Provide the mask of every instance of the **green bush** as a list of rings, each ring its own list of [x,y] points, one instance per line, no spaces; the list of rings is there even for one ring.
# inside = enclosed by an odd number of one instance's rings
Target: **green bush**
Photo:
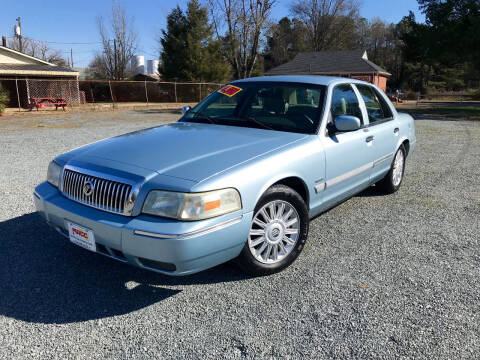
[[[9,101],[9,98],[7,92],[3,89],[1,85],[0,86],[0,114],[3,113],[3,112],[7,105]]]

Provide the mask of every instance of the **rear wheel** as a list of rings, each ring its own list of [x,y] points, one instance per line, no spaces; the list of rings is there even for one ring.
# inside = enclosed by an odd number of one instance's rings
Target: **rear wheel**
[[[396,153],[389,172],[387,174],[382,180],[377,183],[377,186],[383,191],[390,194],[395,192],[399,189],[402,182],[405,168],[406,151],[402,144]]]
[[[247,241],[238,259],[239,265],[247,272],[253,275],[266,275],[281,271],[292,263],[298,256],[302,250],[307,238],[309,218],[307,206],[301,196],[291,188],[283,185],[275,185],[266,191],[256,206]]]

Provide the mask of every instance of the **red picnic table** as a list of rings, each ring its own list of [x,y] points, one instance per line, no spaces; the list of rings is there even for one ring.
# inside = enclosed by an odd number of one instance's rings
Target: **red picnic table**
[[[39,108],[47,107],[51,107],[55,106],[55,108],[57,111],[59,107],[63,107],[62,108],[64,112],[67,105],[67,103],[64,98],[57,97],[55,98],[32,98],[34,97],[30,98],[30,108],[31,112],[34,108],[36,108],[38,112]]]

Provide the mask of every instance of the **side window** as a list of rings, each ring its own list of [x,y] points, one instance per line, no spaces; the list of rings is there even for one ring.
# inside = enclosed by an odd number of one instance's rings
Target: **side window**
[[[387,103],[383,96],[374,88],[372,88],[376,95],[379,101],[385,117],[385,119],[388,119],[393,118],[393,114],[390,107]]]
[[[358,99],[351,85],[347,84],[343,84],[335,87],[332,94],[331,110],[332,120],[334,120],[337,116],[344,115],[349,115],[354,116],[359,118],[363,125],[362,115],[359,104]]]
[[[356,85],[365,103],[370,123],[374,123],[380,121],[391,118],[392,114],[390,109],[383,98],[377,94],[376,90],[369,86],[361,85]]]

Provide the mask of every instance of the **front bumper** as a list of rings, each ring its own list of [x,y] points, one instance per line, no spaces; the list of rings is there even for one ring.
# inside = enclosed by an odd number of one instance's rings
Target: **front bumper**
[[[94,234],[98,253],[147,269],[171,275],[185,275],[197,272],[217,265],[237,257],[242,249],[247,239],[252,217],[252,212],[244,214],[240,211],[214,218],[200,221],[184,222],[145,215],[134,217],[128,217],[109,213],[86,206],[68,199],[61,194],[58,189],[48,183],[44,182],[36,187],[34,194],[35,204],[38,212],[47,222],[51,226],[64,236],[68,237],[68,227],[67,222],[72,222],[92,230]]]

